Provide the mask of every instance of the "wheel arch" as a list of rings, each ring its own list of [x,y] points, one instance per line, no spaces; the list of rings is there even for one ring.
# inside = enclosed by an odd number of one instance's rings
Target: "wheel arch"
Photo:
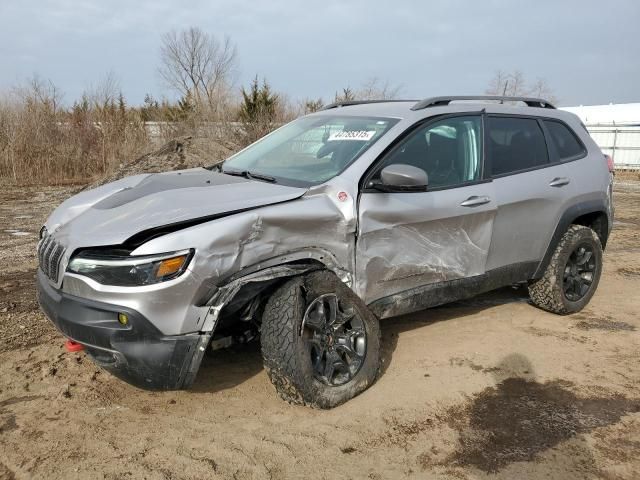
[[[605,211],[600,210],[581,215],[572,221],[571,223],[588,227],[595,231],[599,238],[603,248],[603,251],[606,246],[609,234],[608,221],[608,216]]]
[[[558,222],[543,258],[534,274],[533,279],[537,279],[541,278],[551,259],[556,248],[562,237],[572,224],[582,225],[590,228],[594,230],[598,236],[604,250],[610,233],[608,210],[603,200],[594,200],[573,205],[566,210],[561,216]]]
[[[256,302],[261,303],[268,298],[268,293],[276,288],[283,282],[293,277],[303,275],[311,271],[320,270],[326,270],[335,274],[337,278],[351,288],[353,284],[353,278],[351,272],[338,263],[334,255],[324,249],[312,248],[291,252],[264,260],[246,267],[226,279],[222,283],[210,297],[205,304],[210,307],[213,314],[208,317],[209,322],[203,326],[204,330],[216,328],[220,320],[230,316],[236,316],[255,312]]]

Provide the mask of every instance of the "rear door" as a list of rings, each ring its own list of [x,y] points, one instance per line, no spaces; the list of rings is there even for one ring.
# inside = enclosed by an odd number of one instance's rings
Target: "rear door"
[[[418,126],[381,159],[365,179],[365,186],[359,200],[359,219],[356,252],[356,291],[367,303],[418,287],[484,274],[496,207],[491,181],[483,180],[483,150],[482,117],[480,113],[442,117]],[[379,178],[379,171],[390,164],[407,164],[421,168],[427,172],[429,184],[426,192],[403,192],[385,193],[367,187],[369,181]]]
[[[542,259],[561,214],[572,195],[573,188],[567,166],[554,158],[544,136],[542,120],[531,117],[504,115],[488,115],[486,124],[487,166],[493,181],[497,211],[494,223],[492,239],[487,261],[487,271],[506,267],[517,274],[513,281],[524,280],[534,273],[538,262]]]

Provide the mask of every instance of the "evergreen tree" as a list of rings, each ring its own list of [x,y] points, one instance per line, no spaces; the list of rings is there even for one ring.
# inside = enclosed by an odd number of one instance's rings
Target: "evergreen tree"
[[[257,75],[252,82],[248,91],[242,88],[242,102],[240,106],[239,117],[242,124],[242,129],[239,136],[240,143],[245,145],[254,142],[271,131],[276,120],[279,103],[279,96],[273,92],[267,81],[263,79],[261,87]]]
[[[257,75],[253,80],[248,93],[243,87],[241,92],[243,99],[240,109],[240,119],[243,123],[254,124],[267,122],[271,122],[275,120],[278,98],[277,94],[273,93],[265,79],[260,87]]]

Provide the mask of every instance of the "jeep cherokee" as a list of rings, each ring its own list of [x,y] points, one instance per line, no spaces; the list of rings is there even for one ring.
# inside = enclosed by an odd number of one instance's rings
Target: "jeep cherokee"
[[[205,351],[259,337],[266,370],[282,399],[327,409],[354,397],[374,382],[380,363],[380,319],[439,305],[512,284],[527,284],[533,304],[552,313],[567,314],[581,310],[593,296],[601,274],[603,249],[612,226],[612,175],[604,156],[575,115],[558,110],[542,99],[502,97],[441,97],[415,101],[339,102],[285,125],[221,163],[212,167],[133,176],[81,193],[63,202],[51,215],[41,231],[37,280],[40,306],[65,337],[83,346],[94,361],[125,381],[148,389],[182,389],[192,385]]]

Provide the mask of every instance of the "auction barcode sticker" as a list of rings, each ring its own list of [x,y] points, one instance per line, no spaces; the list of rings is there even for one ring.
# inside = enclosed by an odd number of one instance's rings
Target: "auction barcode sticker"
[[[342,131],[333,133],[329,136],[328,141],[356,140],[357,141],[368,141],[372,139],[376,132],[375,131]]]

